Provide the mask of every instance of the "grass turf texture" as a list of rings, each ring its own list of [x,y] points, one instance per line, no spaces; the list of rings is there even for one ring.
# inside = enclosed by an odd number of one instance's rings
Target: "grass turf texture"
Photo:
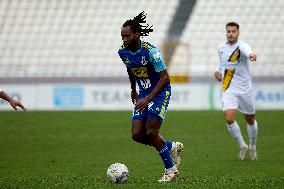
[[[284,188],[284,142],[283,135],[284,111],[257,111],[257,118],[259,125],[258,152],[259,160],[255,161],[246,160],[242,162],[238,161],[238,146],[231,138],[226,128],[222,112],[214,111],[177,111],[169,112],[160,132],[167,139],[184,142],[185,150],[182,157],[182,164],[180,168],[180,175],[175,182],[167,184],[156,183],[162,175],[163,167],[159,156],[153,148],[136,143],[131,140],[131,112],[98,112],[76,111],[74,112],[0,112],[0,188],[230,188]],[[126,164],[130,171],[130,176],[127,183],[122,185],[110,184],[106,178],[106,171],[109,165],[116,162],[120,162]],[[242,115],[238,113],[237,120],[247,142],[248,140],[245,124]]]

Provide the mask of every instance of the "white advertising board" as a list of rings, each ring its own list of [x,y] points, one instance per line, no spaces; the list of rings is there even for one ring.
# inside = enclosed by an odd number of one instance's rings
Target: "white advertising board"
[[[22,84],[6,84],[1,86],[1,88],[14,98],[20,101],[30,110],[131,110],[133,106],[130,99],[130,88],[129,84],[38,84],[34,85]],[[221,94],[219,84],[213,83],[192,83],[183,85],[179,84],[172,85],[172,94],[169,106],[169,110],[198,110],[221,109]],[[256,109],[284,109],[284,83],[258,83],[254,85]],[[0,99],[0,110],[13,110],[6,101]]]

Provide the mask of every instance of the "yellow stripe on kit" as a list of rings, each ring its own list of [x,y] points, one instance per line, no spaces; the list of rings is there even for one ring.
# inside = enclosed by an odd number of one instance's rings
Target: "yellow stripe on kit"
[[[240,57],[240,49],[238,46],[234,51],[229,58],[228,62],[229,61],[235,63],[239,61]]]
[[[166,91],[166,96],[162,104],[162,105],[159,116],[163,119],[165,118],[167,112],[166,108],[167,102],[168,104],[169,96],[170,92],[168,91]]]
[[[150,51],[152,50],[152,48],[147,42],[143,42],[143,47]]]
[[[229,86],[233,77],[235,70],[236,69],[226,69],[225,72],[222,85],[222,90],[223,92],[226,91],[226,90]]]

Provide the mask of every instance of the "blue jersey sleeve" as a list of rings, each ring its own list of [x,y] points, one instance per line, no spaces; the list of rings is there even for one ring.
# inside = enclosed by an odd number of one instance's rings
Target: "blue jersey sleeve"
[[[161,53],[157,48],[153,48],[149,53],[149,58],[150,62],[152,62],[154,66],[156,72],[160,72],[166,70],[167,68],[165,64]]]

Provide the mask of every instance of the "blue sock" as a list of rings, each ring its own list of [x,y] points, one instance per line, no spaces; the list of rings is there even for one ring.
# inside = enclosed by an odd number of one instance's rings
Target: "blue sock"
[[[167,169],[173,167],[174,165],[172,161],[172,159],[168,148],[166,144],[166,142],[164,148],[159,151],[159,155],[160,155],[164,163],[165,168]]]
[[[169,151],[171,151],[172,147],[172,141],[167,140],[166,143],[167,146]]]

